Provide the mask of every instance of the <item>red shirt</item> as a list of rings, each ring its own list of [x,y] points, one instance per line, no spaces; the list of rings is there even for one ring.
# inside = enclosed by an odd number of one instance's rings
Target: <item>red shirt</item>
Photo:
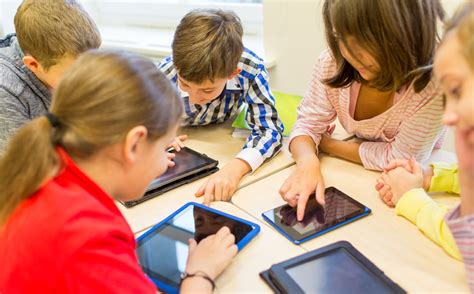
[[[64,168],[59,175],[49,181],[16,209],[0,232],[0,294],[18,293],[156,293],[156,288],[144,274],[139,266],[135,251],[136,244],[132,231],[110,196],[82,172],[62,149],[57,150],[64,163]]]

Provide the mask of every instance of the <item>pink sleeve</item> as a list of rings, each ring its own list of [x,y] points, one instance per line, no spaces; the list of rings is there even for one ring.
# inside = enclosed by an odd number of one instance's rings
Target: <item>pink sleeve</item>
[[[327,130],[328,125],[334,121],[336,117],[336,111],[330,101],[328,95],[327,86],[322,83],[322,79],[328,76],[328,73],[335,64],[334,60],[327,51],[326,51],[321,54],[317,63],[314,68],[313,74],[309,89],[297,110],[298,117],[290,136],[290,143],[295,137],[305,135],[311,137],[317,147],[321,139],[321,135],[325,133]]]
[[[424,162],[429,158],[436,143],[446,130],[442,123],[443,105],[442,96],[432,89],[428,89],[425,93],[434,97],[422,97],[417,111],[400,125],[398,132],[392,142],[363,142],[359,149],[359,154],[365,168],[375,170],[381,170],[393,159],[401,158],[402,159],[408,159],[413,156],[419,162]],[[416,99],[413,97],[406,97],[404,103],[412,103],[411,99]],[[434,87],[431,83],[426,87]]]
[[[456,242],[462,256],[465,265],[467,281],[470,288],[471,293],[474,293],[474,215],[468,215],[460,218],[460,206],[458,205],[457,207],[446,215],[446,222]]]

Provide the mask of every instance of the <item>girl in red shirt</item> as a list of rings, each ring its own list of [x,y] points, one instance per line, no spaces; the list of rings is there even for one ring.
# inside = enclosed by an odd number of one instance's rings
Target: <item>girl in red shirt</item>
[[[55,92],[49,113],[25,125],[11,141],[0,163],[0,293],[64,293],[68,292],[95,293],[153,293],[157,290],[141,271],[135,253],[135,241],[133,233],[114,203],[114,199],[125,201],[140,197],[152,179],[166,171],[169,160],[166,148],[174,138],[183,109],[177,91],[150,60],[130,53],[119,52],[91,51],[81,56],[65,75]],[[234,237],[226,227],[198,243],[191,239],[186,272],[195,275],[184,280],[181,289],[182,294],[191,291],[212,292],[213,281],[230,262],[237,252]]]

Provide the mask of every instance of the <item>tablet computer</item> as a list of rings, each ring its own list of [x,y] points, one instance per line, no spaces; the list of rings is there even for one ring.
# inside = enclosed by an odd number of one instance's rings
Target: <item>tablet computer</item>
[[[187,147],[183,147],[179,152],[170,151],[175,153],[175,159],[174,157],[175,166],[168,168],[164,174],[152,181],[143,197],[132,201],[120,202],[127,207],[131,207],[162,194],[170,190],[201,178],[218,171],[218,161],[211,158],[203,154],[197,152]]]
[[[235,237],[235,242],[239,251],[255,237],[261,228],[256,224],[194,202],[191,202],[186,204],[164,220],[150,229],[137,239],[137,252],[139,263],[143,270],[161,291],[172,293],[177,293],[181,277],[181,273],[185,271],[186,263],[188,255],[188,240],[192,238],[198,242],[210,235],[214,234],[224,226],[227,226]]]
[[[349,243],[345,241],[340,241],[272,266],[269,270],[261,273],[260,276],[268,283],[275,293],[363,293],[406,293],[403,289],[389,278],[375,265]]]
[[[304,219],[301,221],[297,221],[296,214],[296,208],[292,207],[287,204],[267,211],[262,214],[263,218],[291,241],[296,244],[300,244],[308,240],[332,230],[369,214],[371,210],[365,206],[334,187],[328,187],[325,191],[325,205],[321,206],[316,200],[314,194],[311,195],[306,205]]]

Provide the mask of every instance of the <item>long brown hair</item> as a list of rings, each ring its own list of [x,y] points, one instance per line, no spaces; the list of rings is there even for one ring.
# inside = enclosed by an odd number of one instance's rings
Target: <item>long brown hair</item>
[[[129,130],[138,125],[147,127],[149,140],[155,140],[164,135],[178,123],[183,110],[182,103],[176,90],[164,74],[160,72],[151,60],[134,54],[123,52],[90,51],[82,55],[65,74],[54,94],[50,111],[60,122],[55,128],[44,115],[23,126],[10,142],[3,157],[0,161],[0,224],[2,224],[19,204],[37,191],[44,182],[53,176],[52,172],[61,168],[61,163],[54,146],[61,146],[74,158],[88,158],[104,147],[123,141]]]
[[[338,45],[340,39],[350,51],[347,41],[347,37],[352,36],[366,49],[377,62],[381,69],[374,81],[370,81],[370,85],[382,91],[397,90],[404,86],[414,82],[414,88],[416,92],[422,91],[431,79],[434,54],[439,38],[437,31],[437,20],[444,20],[444,11],[439,0],[325,0],[323,11],[326,38],[330,49],[337,63],[337,71],[334,76],[322,81],[332,87],[337,88],[349,86],[353,81],[367,83],[360,75],[343,57]]]

